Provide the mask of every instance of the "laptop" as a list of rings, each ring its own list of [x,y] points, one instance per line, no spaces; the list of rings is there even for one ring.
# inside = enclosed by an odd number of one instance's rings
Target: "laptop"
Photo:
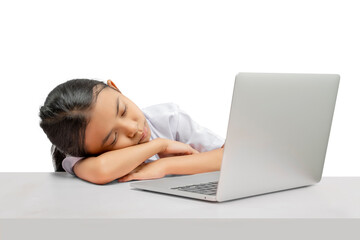
[[[340,78],[338,74],[265,73],[238,73],[235,79],[223,157],[220,171],[197,174],[166,177],[159,179],[131,182],[129,187],[150,191],[209,201],[220,202],[311,185],[317,183],[321,180],[331,126]]]

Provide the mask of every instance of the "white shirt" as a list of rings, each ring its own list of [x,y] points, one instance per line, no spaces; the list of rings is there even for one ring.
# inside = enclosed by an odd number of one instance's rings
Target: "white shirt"
[[[191,119],[191,117],[174,103],[164,103],[155,105],[142,109],[142,111],[147,121],[151,132],[150,141],[156,138],[163,138],[177,141],[188,144],[193,148],[200,152],[205,152],[220,148],[224,143],[224,139],[223,139],[208,129],[201,126]],[[84,157],[76,157],[68,156],[63,160],[62,165],[66,172],[75,175],[73,171],[74,164]],[[144,162],[154,161],[159,159],[159,156],[156,154]]]

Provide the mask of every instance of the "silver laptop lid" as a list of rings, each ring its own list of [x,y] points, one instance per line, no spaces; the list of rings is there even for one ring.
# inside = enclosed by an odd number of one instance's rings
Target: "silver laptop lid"
[[[220,201],[308,185],[318,182],[321,178],[338,88],[340,76],[333,74],[313,74],[239,73],[236,77],[226,140],[216,200]]]

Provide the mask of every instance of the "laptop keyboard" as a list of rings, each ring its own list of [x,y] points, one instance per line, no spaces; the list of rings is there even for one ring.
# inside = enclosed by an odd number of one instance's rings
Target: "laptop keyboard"
[[[191,192],[208,195],[216,195],[218,181],[214,181],[216,182],[211,182],[199,184],[189,185],[172,188],[170,189],[173,189],[183,191]]]

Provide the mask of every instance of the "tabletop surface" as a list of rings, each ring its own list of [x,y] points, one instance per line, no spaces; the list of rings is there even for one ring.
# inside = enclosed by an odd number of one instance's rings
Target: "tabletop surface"
[[[66,173],[0,173],[0,218],[29,218],[33,219],[52,218],[100,219],[109,218],[196,218],[257,218],[360,218],[360,177],[325,177],[317,184],[311,186],[219,203],[209,202],[164,194],[151,192],[130,188],[129,183],[119,183],[115,181],[106,185],[96,185],[74,177]]]

